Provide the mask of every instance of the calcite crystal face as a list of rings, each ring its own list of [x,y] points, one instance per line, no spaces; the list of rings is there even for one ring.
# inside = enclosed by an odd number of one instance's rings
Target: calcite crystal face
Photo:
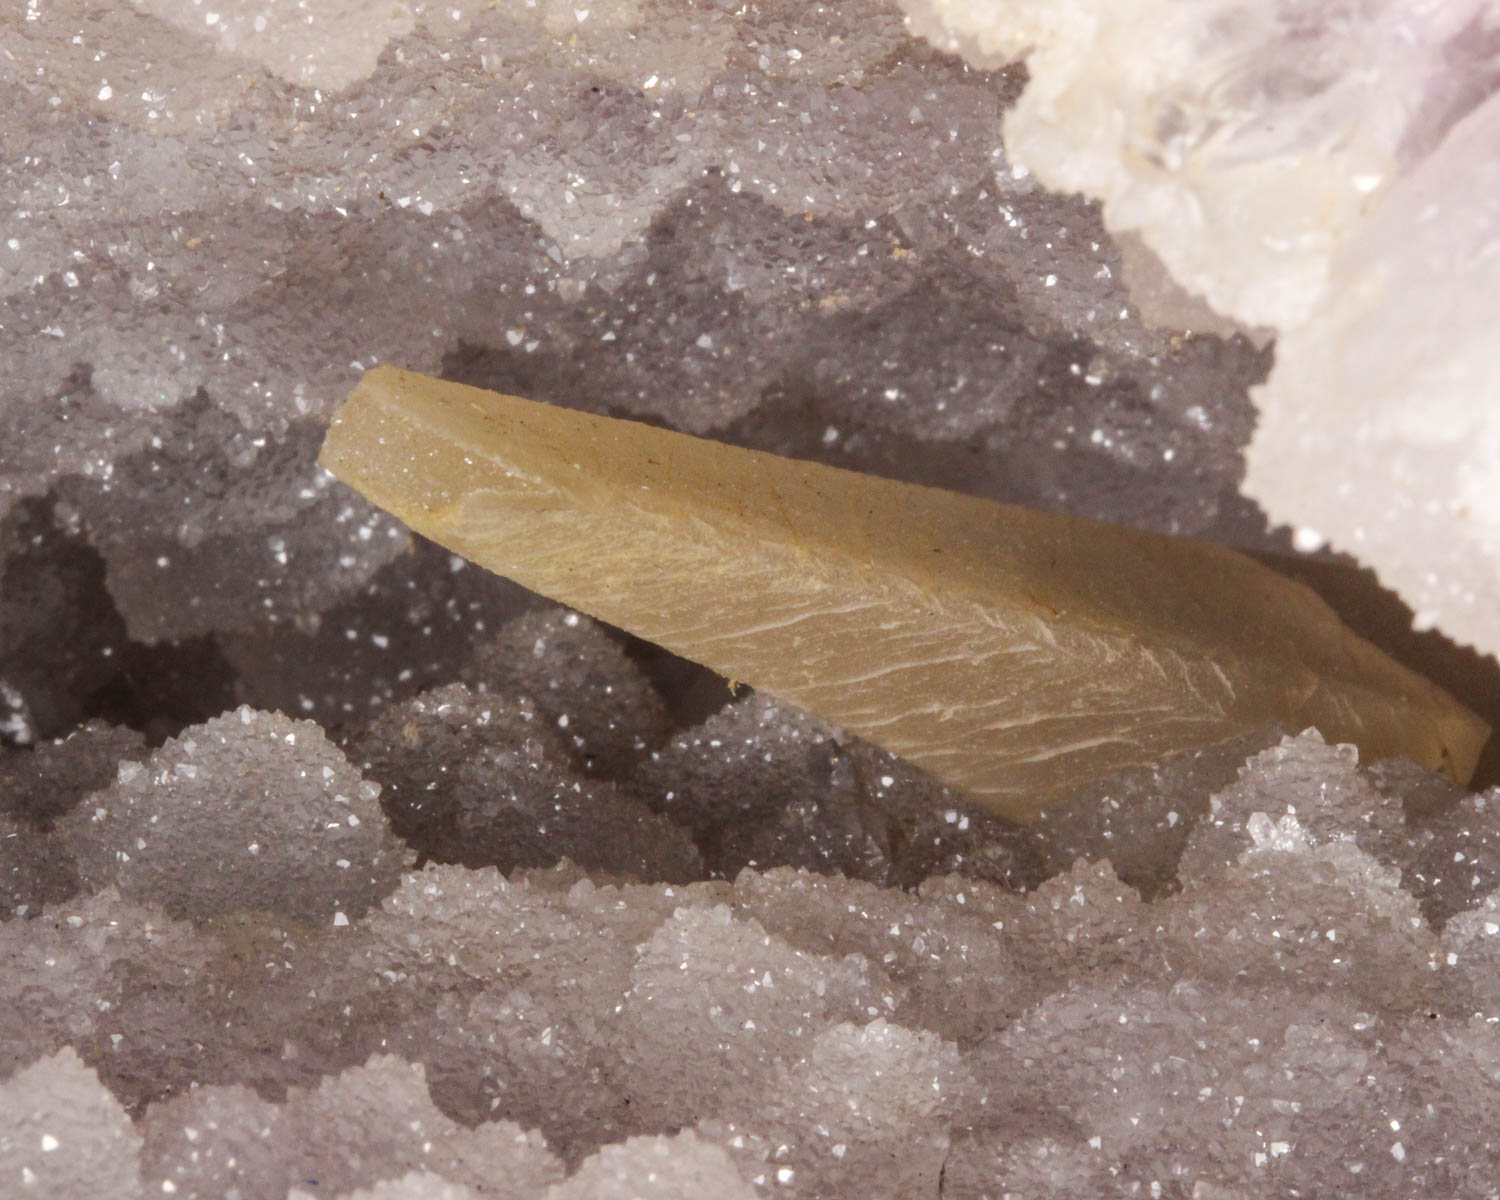
[[[998,814],[1022,820],[1109,774],[1245,735],[1277,721],[1359,745],[1370,758],[1405,756],[1466,783],[1490,729],[1449,697],[1359,639],[1309,590],[1223,548],[978,500],[544,405],[388,368],[371,371],[333,418],[320,463],[425,535],[506,577],[821,715],[927,768]]]

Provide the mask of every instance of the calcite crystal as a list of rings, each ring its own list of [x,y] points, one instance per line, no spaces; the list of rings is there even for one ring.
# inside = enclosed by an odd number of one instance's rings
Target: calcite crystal
[[[1370,562],[1413,609],[1418,628],[1440,627],[1451,638],[1500,655],[1500,339],[1494,335],[1500,309],[1500,95],[1494,96],[1455,127],[1439,149],[1386,193],[1358,234],[1332,264],[1332,286],[1314,318],[1278,340],[1276,370],[1254,396],[1262,415],[1246,453],[1245,491],[1260,498],[1272,518],[1309,529]]]
[[[1402,754],[1466,781],[1489,731],[1455,701],[1351,633],[1312,592],[1225,548],[987,501],[743,449],[382,367],[368,373],[333,420],[320,460],[329,470],[427,536],[500,574],[838,722],[927,768],[999,813],[1023,820],[1109,772],[1225,740],[1278,720],[1356,744],[1369,759]]]

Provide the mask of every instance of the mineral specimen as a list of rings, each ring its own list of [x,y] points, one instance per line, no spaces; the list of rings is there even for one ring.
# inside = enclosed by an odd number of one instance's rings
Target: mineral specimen
[[[0,26],[0,1194],[4,1196],[375,1200],[981,1197],[1494,1196],[1500,1116],[1500,796],[1275,727],[1103,779],[1027,827],[981,812],[915,766],[765,693],[732,697],[720,678],[471,566],[348,492],[313,462],[330,414],[367,367],[381,362],[866,473],[1256,550],[1287,548],[1239,488],[1252,435],[1251,482],[1270,511],[1384,562],[1401,559],[1423,617],[1481,642],[1496,613],[1483,527],[1490,307],[1484,103],[1494,84],[1493,4],[926,0],[949,24],[986,19],[1007,43],[981,65],[908,35],[889,0],[494,0],[130,0],[24,0]],[[1163,263],[1239,271],[1220,292],[1282,302],[1319,270],[1334,284],[1275,348],[1172,282]],[[1100,203],[1043,187],[1046,136],[1064,168],[1103,171],[1164,222],[1165,240],[1108,234]],[[1286,182],[1331,181],[1329,228],[1242,186],[1278,178],[1251,155],[1287,137]],[[1500,668],[1477,657],[1425,672],[1493,718]],[[1360,204],[1341,170],[1364,171],[1404,123],[1392,174]],[[1352,625],[1405,662],[1412,644],[1367,623],[1324,577],[1315,583]],[[1162,102],[1076,103],[1132,79],[1168,89]],[[1133,182],[1097,152],[1124,129]],[[1192,238],[1205,227],[1237,248],[1219,259]],[[1315,355],[1352,330],[1342,365]]]
[[[1489,730],[1456,702],[1349,632],[1314,594],[1223,548],[1022,509],[718,444],[633,423],[573,412],[384,367],[369,372],[333,421],[319,462],[372,500],[436,541],[522,584],[826,716],[931,770],[997,812],[1024,819],[1103,775],[1254,731],[1275,719],[1358,744],[1368,757],[1406,756],[1467,781]]]

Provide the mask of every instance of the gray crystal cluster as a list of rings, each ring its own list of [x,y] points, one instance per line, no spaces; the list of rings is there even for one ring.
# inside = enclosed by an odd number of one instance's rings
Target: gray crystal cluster
[[[1244,1194],[1492,1195],[1500,953],[1494,792],[1467,796],[1405,765],[1368,770],[1312,733],[1276,738],[1226,777],[1225,756],[1203,756],[1157,776],[1149,804],[1176,812],[1144,898],[1110,866],[1119,821],[1092,795],[1065,816],[1073,864],[1051,868],[1062,834],[994,826],[870,749],[751,696],[647,752],[581,756],[522,692],[474,692],[454,683],[372,719],[344,755],[307,723],[244,709],[188,729],[150,756],[121,759],[115,780],[38,812],[17,767],[6,798],[75,880],[66,894],[19,891],[0,934],[8,991],[0,1101],[0,1173],[32,1195],[448,1196],[803,1196]],[[98,724],[47,751],[92,781],[122,750],[118,731]],[[640,689],[645,679],[606,645],[581,662],[563,639],[554,666]],[[900,853],[893,830],[913,804],[937,815]],[[710,866],[728,845],[763,856],[731,876]],[[914,852],[939,869],[896,887]],[[560,862],[534,866],[553,828]]]
[[[976,811],[921,772],[838,729],[547,603],[416,538],[315,469],[323,420],[364,368],[382,362],[918,482],[1265,548],[1284,545],[1235,491],[1271,349],[1222,322],[1145,323],[1123,278],[1139,249],[1110,239],[1094,204],[1041,189],[1000,139],[1028,71],[911,37],[893,5],[644,0],[417,4],[24,0],[0,30],[0,898],[0,1195],[290,1198],[1020,1196],[1495,1195],[1500,970],[1500,791],[1465,792],[1406,763],[1361,764],[1313,734],[1279,729],[1116,777],[1021,829]],[[1476,667],[1465,698],[1494,682]]]

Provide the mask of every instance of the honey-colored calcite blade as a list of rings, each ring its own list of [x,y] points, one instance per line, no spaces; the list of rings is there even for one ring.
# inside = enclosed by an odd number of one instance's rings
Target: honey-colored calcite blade
[[[388,368],[371,370],[333,419],[320,461],[333,474],[428,537],[501,575],[836,722],[930,770],[996,813],[1022,820],[1120,767],[1156,761],[1280,721],[1295,729],[1316,726],[1329,741],[1353,742],[1365,758],[1405,755],[1466,782],[1489,731],[1471,712],[1349,631],[1313,592],[1238,554],[1216,546],[1050,514],[719,444],[635,423],[562,409]]]

